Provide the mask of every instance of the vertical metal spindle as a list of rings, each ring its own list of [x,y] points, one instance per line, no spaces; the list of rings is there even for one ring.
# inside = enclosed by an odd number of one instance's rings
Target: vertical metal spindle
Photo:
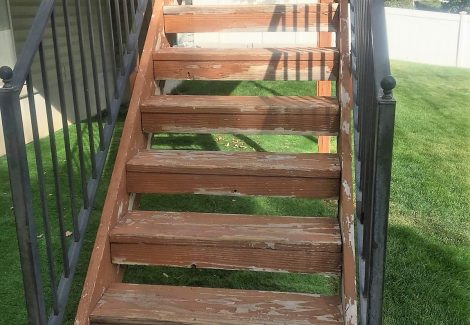
[[[124,69],[124,64],[123,57],[124,53],[123,46],[123,38],[122,34],[121,17],[119,0],[114,0],[114,7],[115,11],[114,11],[116,19],[116,25],[118,41],[119,56],[120,60],[120,65],[119,70],[121,75],[125,72]]]
[[[100,141],[99,144],[101,152],[104,150],[104,140],[102,118],[101,106],[100,89],[99,82],[97,73],[98,68],[96,62],[95,44],[93,28],[92,13],[90,0],[86,0],[87,12],[87,18],[89,37],[89,42],[91,54],[91,60],[92,66],[94,87],[95,97],[95,101],[97,113],[98,128]]]
[[[135,20],[136,11],[135,8],[135,4],[134,0],[130,0],[131,16],[131,27],[134,24]]]
[[[101,55],[103,71],[105,100],[107,111],[108,124],[112,124],[112,113],[110,109],[111,107],[110,97],[109,90],[109,84],[108,71],[107,58],[110,54],[111,56],[115,55],[112,52],[107,54],[106,50],[103,26],[103,19],[101,3],[100,1],[97,2],[98,10],[98,20],[99,38]]]
[[[55,198],[57,214],[59,226],[59,235],[61,246],[63,266],[65,276],[68,277],[70,272],[66,241],[65,240],[65,229],[63,212],[62,201],[62,194],[59,180],[60,180],[58,159],[57,154],[57,147],[56,145],[51,103],[50,98],[49,86],[43,44],[41,43],[39,47],[39,54],[43,87],[49,136],[49,140],[52,162],[55,193]]]
[[[124,27],[124,31],[125,35],[126,45],[124,48],[125,51],[127,51],[127,46],[129,42],[129,35],[130,31],[129,26],[129,14],[127,2],[129,0],[122,0],[123,5],[123,9]]]
[[[114,35],[113,18],[111,4],[111,0],[106,0],[107,11],[108,17],[110,38],[111,50],[110,54],[112,70],[113,74],[114,94],[114,98],[118,98],[117,87],[117,69],[115,47],[115,39]]]
[[[65,24],[66,38],[68,55],[68,59],[70,74],[72,93],[73,106],[74,112],[75,124],[77,136],[77,144],[78,148],[81,182],[83,197],[83,204],[86,210],[89,206],[89,199],[87,193],[87,188],[86,184],[87,180],[85,160],[84,156],[83,139],[81,124],[80,107],[78,103],[76,78],[72,42],[71,37],[70,24],[68,6],[69,3],[68,0],[63,0],[63,12]]]
[[[92,169],[92,177],[95,178],[97,177],[97,173],[95,157],[95,152],[94,139],[92,117],[90,103],[90,93],[88,81],[88,73],[86,57],[85,53],[83,36],[82,23],[81,5],[81,1],[76,1],[75,5],[77,17],[77,30],[79,42],[79,48],[81,61],[82,75],[84,93],[85,101],[86,117],[88,133],[89,144],[90,150],[90,157]]]
[[[44,235],[46,243],[46,250],[47,254],[49,278],[51,285],[51,289],[53,310],[56,315],[59,311],[57,295],[57,281],[55,267],[54,255],[52,249],[52,243],[51,239],[49,215],[45,190],[46,187],[44,177],[44,171],[40,141],[39,134],[37,117],[33,85],[31,74],[29,74],[26,82],[30,112],[32,132],[34,143],[36,167],[38,178],[38,184],[41,207],[41,211],[44,230]]]
[[[62,67],[59,47],[57,35],[57,28],[55,16],[55,9],[51,15],[51,22],[53,46],[58,86],[59,98],[63,132],[67,171],[67,179],[69,191],[70,206],[74,230],[73,232],[74,240],[77,241],[80,239],[79,226],[78,218],[75,207],[75,191],[73,181],[73,170],[68,123],[66,103],[64,89],[64,83],[61,68]]]
[[[28,314],[28,320],[30,324],[46,324],[46,311],[41,277],[40,260],[37,242],[37,236],[33,212],[32,194],[22,118],[19,95],[21,90],[21,85],[13,85],[11,81],[13,77],[13,70],[8,67],[1,67],[0,76],[4,83],[4,88],[0,90],[0,107],[9,171],[10,182],[14,213],[23,279],[25,297]]]

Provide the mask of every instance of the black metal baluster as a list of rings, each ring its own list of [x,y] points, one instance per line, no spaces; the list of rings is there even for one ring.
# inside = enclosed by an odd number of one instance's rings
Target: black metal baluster
[[[75,67],[73,55],[73,50],[71,36],[68,6],[68,0],[63,0],[63,11],[65,26],[68,57],[69,66],[71,82],[73,106],[74,112],[75,124],[77,136],[77,143],[79,155],[79,159],[81,182],[83,197],[83,204],[85,208],[89,208],[89,199],[88,199],[86,183],[87,181],[86,168],[84,154],[83,141],[82,137],[83,137],[81,125],[81,120],[78,101],[77,94],[77,85],[76,80]]]
[[[29,74],[26,82],[30,112],[32,132],[34,143],[35,156],[38,179],[38,184],[41,207],[41,212],[44,230],[44,235],[46,243],[46,248],[48,263],[49,278],[51,285],[51,289],[53,310],[56,315],[59,311],[57,295],[57,281],[55,267],[54,255],[52,249],[49,215],[45,190],[44,169],[38,127],[37,115],[34,94],[33,84],[31,74]]]
[[[55,17],[55,9],[51,15],[51,23],[53,44],[54,56],[55,60],[58,85],[59,98],[64,140],[65,153],[67,169],[67,179],[69,191],[70,206],[74,230],[73,232],[74,240],[79,241],[80,237],[77,215],[75,209],[75,193],[73,181],[73,170],[68,123],[66,104],[64,89],[64,82],[61,70],[62,65],[61,62],[59,46],[57,36],[57,29]]]
[[[4,83],[4,87],[0,91],[0,106],[8,165],[11,190],[19,250],[25,297],[28,314],[28,323],[33,324],[46,324],[46,311],[41,277],[40,260],[37,242],[37,236],[33,211],[32,194],[22,118],[19,95],[22,87],[11,83],[15,75],[10,67],[1,67],[0,76]]]
[[[124,64],[123,57],[124,53],[123,46],[123,38],[122,34],[121,17],[120,7],[119,0],[114,0],[115,13],[116,21],[116,25],[118,40],[118,45],[120,61],[120,65],[119,70],[121,75],[125,74],[124,73]]]
[[[111,51],[110,55],[112,68],[114,85],[114,98],[118,98],[117,79],[117,69],[115,47],[115,39],[114,34],[113,19],[111,5],[111,0],[106,0],[107,11],[108,15],[109,27],[111,46]]]
[[[92,19],[92,14],[90,0],[86,0],[87,12],[87,18],[89,37],[89,42],[91,54],[91,60],[92,66],[94,87],[96,108],[97,112],[98,129],[99,133],[100,143],[100,150],[103,151],[104,149],[104,145],[103,126],[102,121],[101,102],[99,84],[97,72],[98,68],[96,62],[95,44],[93,28]]]
[[[107,111],[108,124],[112,124],[112,113],[110,109],[111,107],[110,97],[109,90],[109,83],[108,70],[107,59],[108,55],[114,56],[114,53],[112,52],[107,55],[104,35],[103,24],[103,19],[101,3],[100,1],[97,2],[98,10],[98,20],[99,38],[101,55],[103,71],[104,85],[105,99]]]
[[[127,53],[127,46],[129,42],[129,35],[130,31],[129,26],[129,14],[127,2],[129,0],[122,0],[123,6],[123,10],[124,26],[125,38],[126,42],[126,46],[124,49]]]
[[[81,3],[80,1],[76,1],[75,6],[77,17],[77,30],[79,42],[79,48],[81,60],[82,73],[83,85],[85,100],[86,117],[88,133],[90,152],[90,157],[92,168],[92,177],[95,178],[97,177],[97,171],[95,157],[95,153],[94,139],[92,117],[90,103],[90,99],[88,79],[88,72],[85,52],[84,48],[83,33],[82,26]]]
[[[49,141],[51,153],[53,172],[56,207],[59,226],[59,235],[61,246],[63,265],[64,274],[67,278],[70,273],[68,256],[67,253],[67,247],[65,239],[65,229],[63,212],[62,201],[62,195],[60,183],[59,167],[57,153],[57,148],[55,138],[55,131],[53,123],[52,109],[51,105],[49,87],[45,57],[43,46],[42,42],[39,47],[39,54],[43,87],[49,136]]]

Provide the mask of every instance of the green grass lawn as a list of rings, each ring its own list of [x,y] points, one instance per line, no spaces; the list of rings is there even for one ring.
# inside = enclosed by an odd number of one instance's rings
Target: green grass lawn
[[[455,69],[398,62],[393,62],[393,73],[399,82],[395,94],[398,101],[386,278],[385,299],[385,324],[470,324],[470,86],[470,70]],[[313,275],[302,275],[146,267],[131,267],[125,281],[140,283],[183,284],[187,285],[252,289],[281,290],[327,294],[337,293],[340,288],[338,278]],[[306,216],[310,215],[331,216],[335,214],[336,203],[309,200],[259,197],[255,198],[169,195],[144,195],[141,208],[179,211],[190,210],[194,211]],[[0,158],[0,207],[4,214],[0,219],[0,239],[2,262],[0,266],[0,292],[2,296],[0,307],[0,324],[24,324],[25,320],[21,278],[7,178],[6,159]],[[154,148],[171,149],[311,152],[316,152],[316,137],[290,136],[169,135],[164,134],[154,138]],[[226,82],[222,83],[186,82],[175,93],[195,94],[202,93],[244,95],[308,95],[314,93],[314,85],[309,82]],[[82,255],[65,323],[71,324],[81,291],[94,238],[114,159],[110,159],[107,165]],[[119,122],[110,157],[115,156],[122,123]],[[61,171],[65,172],[63,151],[60,151]],[[30,156],[34,154],[34,148],[29,144],[28,149]],[[63,140],[58,132],[57,140],[60,148]],[[53,194],[53,185],[48,183],[48,191]],[[44,139],[42,144],[46,150],[49,142]],[[72,145],[76,147],[76,138],[72,136]],[[46,170],[51,168],[48,160]]]

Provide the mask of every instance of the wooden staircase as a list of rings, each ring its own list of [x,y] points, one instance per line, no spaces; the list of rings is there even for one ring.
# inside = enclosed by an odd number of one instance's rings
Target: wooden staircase
[[[299,324],[357,324],[350,127],[351,87],[347,2],[300,5],[175,6],[172,1],[156,0],[105,204],[75,324]],[[129,284],[121,283],[126,265],[157,265],[235,270],[334,274],[341,277],[341,291],[338,297],[296,293]],[[141,193],[170,193],[202,195],[254,195],[295,197],[338,201],[338,215],[334,217],[257,216],[184,212],[140,211],[138,203]],[[169,133],[298,134],[319,135],[325,148],[325,136],[338,136],[337,154],[326,153],[294,154],[285,153],[152,150],[149,145],[152,133]],[[281,96],[273,97],[164,95],[155,80],[318,80],[318,97]],[[219,49],[170,47],[175,33],[246,31],[314,31],[319,33],[318,47],[305,48]],[[336,81],[337,96],[331,96],[331,81]],[[331,44],[332,33],[336,33],[336,47]]]

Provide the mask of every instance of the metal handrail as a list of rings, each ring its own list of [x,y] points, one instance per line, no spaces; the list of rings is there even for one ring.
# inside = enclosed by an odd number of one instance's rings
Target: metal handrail
[[[357,237],[358,261],[358,275],[361,325],[377,325],[382,324],[383,299],[386,241],[390,192],[391,172],[395,111],[396,104],[392,92],[396,83],[390,72],[384,6],[383,0],[351,0],[351,7],[352,68],[353,76],[355,160]]]
[[[63,75],[58,37],[59,28],[57,23],[56,6],[61,0],[43,0],[39,6],[23,49],[13,69],[6,67],[0,67],[0,77],[5,84],[0,90],[0,104],[19,248],[28,320],[30,324],[60,324],[63,319],[86,229],[108,153],[120,108],[128,85],[129,76],[134,68],[138,52],[138,42],[149,4],[149,0],[131,0],[130,12],[126,0],[76,1],[77,29],[80,46],[78,54],[73,50],[71,38],[69,0],[62,0],[62,4],[70,80],[66,80]],[[32,66],[38,56],[48,130],[52,170],[50,174],[54,183],[56,214],[52,215],[48,207],[45,189],[45,167],[43,163],[43,152],[40,143]],[[58,101],[57,109],[60,114],[65,153],[66,181],[67,186],[62,186],[58,158],[51,99],[53,87],[57,87]],[[78,154],[71,151],[70,135],[65,85],[70,85],[77,137]],[[89,155],[85,154],[82,138],[79,98],[83,94],[85,98],[86,117],[85,121],[88,132]],[[33,186],[28,163],[28,158],[36,162],[40,209],[35,210],[33,203]],[[23,125],[20,93],[26,84],[31,125]],[[52,35],[54,64],[48,63],[44,45],[44,35],[50,25]],[[46,261],[41,260],[36,223],[41,219],[46,245]],[[81,198],[81,208],[75,207],[79,195],[75,189],[74,169],[72,163],[75,158],[79,161]],[[69,209],[72,221],[72,237],[68,243],[65,225],[64,205],[65,197],[69,198]],[[31,128],[34,142],[34,157],[28,157],[24,131],[26,127]],[[51,226],[52,220],[58,220],[59,233],[55,238],[59,243],[59,247],[53,247],[54,237]],[[60,251],[62,273],[57,275],[57,265],[54,254],[56,250]],[[81,79],[77,73],[73,58],[75,54],[79,61],[78,66],[81,70]],[[91,58],[92,74],[90,78],[86,59]],[[52,65],[55,70],[55,77],[48,76],[48,70]],[[82,4],[86,9],[86,19],[82,18],[81,11]],[[99,73],[102,73],[104,86],[100,88]],[[106,49],[105,37],[110,39],[111,47]],[[48,279],[50,290],[44,288],[44,279]],[[99,133],[99,139],[95,147],[95,132]],[[89,174],[86,166],[87,162],[92,166]],[[58,82],[51,86],[52,77]],[[101,119],[106,110],[107,120]],[[104,5],[107,16],[102,15]],[[82,20],[87,32],[81,28]],[[84,40],[87,36],[89,42],[85,45]],[[92,13],[92,5],[98,10]],[[118,35],[116,47],[114,35]],[[47,269],[41,266],[47,262]],[[49,290],[51,296],[45,295]],[[108,25],[103,24],[106,18]]]

